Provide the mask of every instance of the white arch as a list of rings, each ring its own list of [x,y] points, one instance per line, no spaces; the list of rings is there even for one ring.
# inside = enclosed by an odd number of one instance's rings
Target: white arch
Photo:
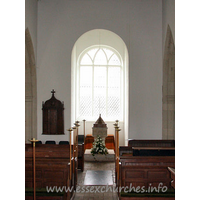
[[[123,69],[124,67],[123,74],[124,96],[123,95],[124,109],[124,114],[123,112],[124,117],[124,121],[119,124],[122,130],[121,136],[122,135],[124,136],[120,138],[121,143],[119,145],[123,145],[127,144],[128,136],[128,114],[129,116],[128,109],[128,97],[129,89],[128,91],[129,86],[128,73],[129,69],[128,64],[128,51],[126,45],[122,39],[116,34],[115,33],[108,30],[102,29],[95,29],[87,32],[80,36],[73,47],[71,61],[71,89],[72,93],[71,102],[71,110],[72,108],[71,117],[71,123],[73,123],[76,119],[75,112],[76,114],[76,105],[77,101],[76,96],[76,82],[77,64],[78,58],[84,50],[92,46],[97,45],[102,45],[109,46],[116,50],[120,55],[122,59],[123,63]],[[114,131],[113,124],[110,128],[108,124],[109,131],[113,133]]]

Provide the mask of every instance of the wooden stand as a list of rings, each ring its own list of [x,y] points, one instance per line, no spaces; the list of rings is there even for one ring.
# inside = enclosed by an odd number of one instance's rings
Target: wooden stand
[[[36,182],[35,184],[36,180],[35,182],[36,178],[35,167],[35,142],[39,141],[34,139],[36,138],[31,139],[33,140],[28,140],[33,143],[33,180],[34,184],[33,182],[34,188],[34,200],[36,200]]]
[[[71,179],[71,175],[72,177],[71,172],[71,164],[72,166],[71,159],[71,154],[72,156],[71,151],[71,135],[72,129],[71,128],[67,131],[69,131],[70,143],[70,181]]]
[[[119,129],[118,122],[119,122],[117,119],[115,125],[114,123],[115,133],[115,169],[116,175],[115,173],[116,177],[116,184],[119,180],[119,131],[122,129]]]
[[[74,188],[76,191],[77,178],[78,162],[78,128],[80,125],[79,126],[79,121],[77,121],[73,124],[75,125],[73,128],[73,156],[74,166],[73,164],[74,168],[72,169],[76,170],[74,172]]]

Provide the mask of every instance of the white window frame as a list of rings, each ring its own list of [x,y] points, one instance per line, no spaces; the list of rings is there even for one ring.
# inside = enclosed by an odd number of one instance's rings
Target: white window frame
[[[92,117],[86,116],[80,116],[79,114],[80,94],[80,67],[83,66],[92,66],[92,70],[93,76],[94,78],[94,68],[97,67],[101,66],[105,66],[107,71],[106,76],[106,88],[108,85],[108,68],[113,67],[120,67],[120,116],[117,117],[118,120],[123,121],[124,121],[124,101],[123,103],[124,97],[123,99],[124,93],[124,87],[123,82],[124,84],[123,77],[124,77],[123,60],[121,56],[118,52],[118,51],[111,47],[106,45],[93,45],[82,51],[77,60],[77,65],[76,84],[76,119],[81,120],[87,118],[87,120],[92,121],[97,120],[95,119],[99,116],[94,116],[94,113],[91,114],[93,115]],[[110,65],[108,64],[109,61],[106,55],[107,60],[107,64],[105,65],[98,65],[94,64],[95,57],[98,51],[104,48],[111,50],[120,60],[120,65]],[[98,48],[97,52],[95,53],[94,58],[91,65],[85,64],[87,65],[80,64],[81,61],[83,57],[86,53],[94,48]],[[101,116],[107,121],[113,121],[117,119],[107,116]],[[93,77],[92,84],[92,103],[94,100],[94,79]],[[106,95],[106,102],[108,99],[108,90],[107,88]],[[106,107],[106,114],[107,112],[107,105]],[[91,107],[93,107],[92,109],[94,110],[94,106]],[[104,51],[105,55],[107,54]],[[112,57],[111,55],[110,59]]]

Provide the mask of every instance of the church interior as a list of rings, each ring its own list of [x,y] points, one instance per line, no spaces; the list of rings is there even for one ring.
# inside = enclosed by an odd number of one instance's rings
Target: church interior
[[[175,0],[29,0],[25,0],[25,143],[25,199],[30,200],[72,200],[93,200],[97,199],[116,200],[136,200],[153,199],[162,200],[175,199]],[[56,190],[46,191],[51,187]],[[65,191],[67,187],[73,190]]]

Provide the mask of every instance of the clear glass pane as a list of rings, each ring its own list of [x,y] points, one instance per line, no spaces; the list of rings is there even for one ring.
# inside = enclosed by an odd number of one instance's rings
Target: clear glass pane
[[[80,67],[80,96],[79,111],[79,115],[84,117],[87,116],[92,116],[92,67],[87,67],[84,66]]]
[[[106,67],[102,67],[104,66],[100,67],[95,67],[94,70],[94,117],[98,117],[99,114],[102,114],[102,118],[104,116],[106,116],[106,82]]]
[[[109,62],[109,65],[120,65],[120,61],[116,54],[114,54],[111,58]]]
[[[98,49],[99,48],[93,48],[95,49],[90,49],[92,50],[88,51],[88,53],[93,61],[94,57],[94,56]]]
[[[85,54],[81,60],[80,64],[83,65],[88,65],[92,64],[92,61],[90,57],[86,54]]]
[[[80,66],[80,78],[79,109],[79,113],[81,117],[91,117],[98,118],[99,114],[108,119],[117,119],[121,117],[121,73],[120,60],[118,56],[111,50],[106,48],[101,49],[95,48],[87,52],[83,57],[81,61],[81,65],[87,65],[85,66]],[[115,65],[109,67],[108,65]],[[94,66],[87,66],[92,65]],[[94,59],[94,61],[91,60]]]
[[[101,48],[97,53],[94,59],[94,64],[97,65],[106,65],[107,64],[107,60],[105,54],[102,50]]]
[[[109,67],[108,70],[108,96],[107,107],[107,111],[108,117],[112,118],[119,117],[120,115],[120,96],[121,92],[120,81],[121,83],[120,76],[120,67]]]
[[[108,49],[104,48],[103,49],[105,52],[107,56],[108,61],[110,58],[114,53],[114,52]]]

